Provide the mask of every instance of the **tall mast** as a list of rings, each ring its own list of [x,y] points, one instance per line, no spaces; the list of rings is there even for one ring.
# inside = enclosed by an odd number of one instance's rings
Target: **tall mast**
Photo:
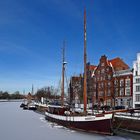
[[[31,93],[33,96],[34,92],[34,87],[32,83],[32,91]]]
[[[84,111],[86,114],[87,104],[87,76],[86,63],[87,59],[86,61],[87,57],[86,50],[86,11],[84,8],[84,84],[83,91],[84,105]]]
[[[65,69],[65,63],[66,65],[65,58],[65,40],[63,43],[62,57],[62,79],[61,92],[61,104],[63,107],[64,103],[64,83]]]

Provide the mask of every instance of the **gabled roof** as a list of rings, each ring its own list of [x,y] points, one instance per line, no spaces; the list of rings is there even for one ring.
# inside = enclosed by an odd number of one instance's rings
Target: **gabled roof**
[[[129,69],[129,67],[123,60],[118,57],[110,60],[108,60],[108,61],[110,65],[111,66],[112,65],[113,69],[116,71]],[[111,64],[110,64],[110,63],[111,63]]]
[[[108,66],[112,67],[113,72],[118,71],[126,70],[131,69],[129,67],[121,58],[117,57],[113,59],[109,60],[108,61],[106,56],[102,56],[101,59],[103,58],[107,63]],[[92,71],[92,76],[94,76],[94,73],[97,68],[99,65],[98,66],[92,65],[87,65],[87,69],[91,71]]]
[[[93,71],[98,67],[94,65],[87,65],[87,69]]]
[[[78,76],[73,76],[72,75],[71,80],[78,81],[82,78],[82,75]]]

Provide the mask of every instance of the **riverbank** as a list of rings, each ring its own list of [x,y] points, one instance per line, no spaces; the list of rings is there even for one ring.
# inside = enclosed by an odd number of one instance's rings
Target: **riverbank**
[[[0,99],[0,102],[22,102],[24,100],[22,99]]]

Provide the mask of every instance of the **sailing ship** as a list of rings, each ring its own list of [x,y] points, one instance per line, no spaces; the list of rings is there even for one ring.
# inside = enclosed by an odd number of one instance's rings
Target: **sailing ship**
[[[65,63],[66,65],[64,54],[64,50],[63,48],[63,53],[62,72],[62,78],[61,97],[61,105],[58,106],[54,105],[48,105],[48,108],[46,112],[45,111],[45,116],[46,120],[54,122],[66,127],[73,129],[78,130],[96,133],[103,134],[112,135],[113,133],[112,126],[113,114],[111,113],[106,113],[95,114],[89,115],[87,112],[87,88],[86,63],[87,63],[86,60],[87,55],[86,54],[86,12],[84,9],[84,83],[83,92],[84,110],[82,113],[78,114],[77,114],[74,112],[72,112],[70,107],[64,104],[64,79]]]

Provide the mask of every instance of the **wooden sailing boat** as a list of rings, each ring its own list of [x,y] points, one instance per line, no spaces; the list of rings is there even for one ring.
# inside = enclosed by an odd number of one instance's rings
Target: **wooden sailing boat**
[[[80,114],[77,115],[73,112],[70,111],[72,110],[68,107],[64,105],[64,76],[65,64],[64,50],[63,48],[63,53],[62,72],[62,88],[61,95],[62,93],[61,99],[62,103],[61,106],[54,106],[52,105],[48,106],[48,110],[45,112],[45,116],[47,120],[55,122],[63,126],[74,129],[79,130],[96,133],[112,135],[113,134],[112,127],[112,113],[104,114],[88,115],[87,112],[87,87],[86,68],[86,56],[87,58],[86,51],[86,11],[84,11],[84,88],[83,92],[84,102],[84,112]]]

